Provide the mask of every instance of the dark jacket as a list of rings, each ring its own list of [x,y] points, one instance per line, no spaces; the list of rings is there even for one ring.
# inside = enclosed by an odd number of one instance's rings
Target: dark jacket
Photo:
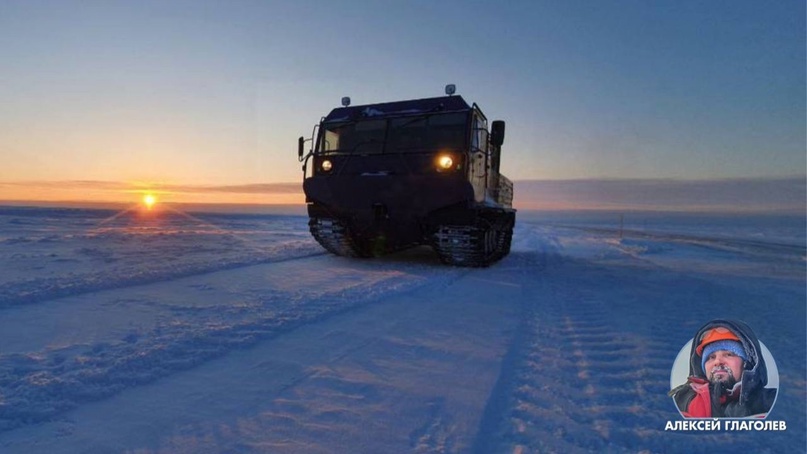
[[[712,320],[700,328],[694,337],[690,353],[689,381],[670,392],[679,408],[685,416],[698,417],[742,417],[767,414],[776,398],[777,389],[765,389],[768,377],[767,369],[759,342],[755,334],[744,322],[732,320]],[[744,365],[739,396],[726,397],[728,392],[718,383],[709,385],[707,395],[701,387],[697,393],[698,385],[709,379],[702,367],[702,356],[697,353],[696,349],[702,336],[711,329],[722,326],[729,329],[739,338],[748,358]],[[712,409],[704,414],[700,412],[693,412],[691,406],[695,397],[710,399]]]

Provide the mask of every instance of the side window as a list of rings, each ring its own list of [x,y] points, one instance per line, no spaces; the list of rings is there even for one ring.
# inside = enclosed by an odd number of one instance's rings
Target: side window
[[[472,151],[479,150],[483,152],[487,152],[488,136],[487,126],[485,121],[479,116],[475,115],[474,118],[472,140]]]
[[[329,123],[321,125],[318,150],[324,152],[335,151],[344,148],[350,140],[350,138],[353,134],[353,125],[348,123]]]
[[[339,140],[340,136],[337,132],[329,130],[325,130],[323,141],[321,148],[322,151],[331,151],[339,149]]]
[[[487,149],[488,151],[488,134],[486,121],[479,115],[474,113],[472,120],[471,142],[470,153],[471,158],[469,174],[474,191],[474,197],[476,201],[480,202],[484,200],[486,195],[487,164],[488,160]]]

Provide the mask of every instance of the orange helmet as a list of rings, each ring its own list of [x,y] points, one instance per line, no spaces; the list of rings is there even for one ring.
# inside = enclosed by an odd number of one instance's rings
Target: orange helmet
[[[740,340],[730,329],[723,327],[717,327],[709,330],[700,338],[700,342],[696,349],[696,354],[701,355],[705,346],[716,341],[723,340],[731,340],[740,342]]]

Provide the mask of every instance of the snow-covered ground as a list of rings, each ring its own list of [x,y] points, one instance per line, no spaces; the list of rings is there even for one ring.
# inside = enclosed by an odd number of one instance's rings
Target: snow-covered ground
[[[443,267],[426,247],[380,259],[350,260],[326,255],[307,234],[306,218],[298,216],[115,212],[68,209],[0,208],[0,453],[111,452],[448,453],[611,452],[803,452],[807,446],[807,311],[804,216],[722,216],[646,213],[519,213],[512,254],[487,270]],[[681,419],[667,393],[675,356],[700,325],[713,318],[745,319],[772,353],[778,367],[780,392],[768,420],[785,421],[788,430],[771,432],[665,432],[665,422]]]

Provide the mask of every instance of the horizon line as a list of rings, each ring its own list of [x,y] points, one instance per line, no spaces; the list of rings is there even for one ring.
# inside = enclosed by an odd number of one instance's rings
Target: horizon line
[[[801,215],[807,218],[807,211],[793,208],[781,207],[773,207],[766,209],[752,208],[744,209],[733,207],[695,206],[615,206],[567,206],[513,207],[519,212],[591,212],[656,213],[678,213],[735,215]],[[289,210],[305,214],[307,203],[254,203],[232,202],[165,202],[161,205],[191,209],[221,211],[250,214],[270,210]],[[98,210],[111,209],[121,209],[140,205],[135,203],[117,201],[107,202],[100,202],[76,200],[4,200],[0,199],[0,208],[53,208]],[[241,209],[246,211],[235,211]]]
[[[551,180],[539,179],[514,181],[515,190],[514,207],[521,210],[583,210],[606,211],[614,210],[703,212],[710,211],[741,213],[758,212],[784,212],[803,213],[807,204],[807,176],[780,176],[681,180],[672,178],[596,178]],[[233,208],[306,207],[302,183],[253,183],[241,185],[169,185],[88,180],[68,180],[43,182],[30,181],[0,183],[0,203],[12,206],[41,206],[108,207],[135,206],[142,202],[142,196],[150,193],[157,196],[160,204],[199,207],[224,206]]]
[[[203,184],[181,183],[165,183],[157,181],[138,180],[134,181],[106,180],[78,179],[61,179],[59,180],[0,180],[0,185],[24,186],[31,185],[56,186],[66,184],[81,186],[95,186],[107,189],[134,189],[146,191],[152,189],[179,189],[188,188],[194,190],[211,190],[228,192],[237,189],[246,188],[256,190],[266,187],[287,187],[293,185],[302,186],[302,181],[296,182],[287,181],[279,182],[257,182],[238,184]],[[707,178],[699,177],[692,178],[667,176],[661,177],[613,177],[609,176],[587,177],[552,178],[530,178],[512,179],[513,182],[525,182],[542,181],[557,182],[568,181],[572,182],[585,181],[655,181],[706,182],[764,180],[787,180],[802,179],[807,180],[807,174],[794,174],[789,175],[747,176],[724,176]]]

